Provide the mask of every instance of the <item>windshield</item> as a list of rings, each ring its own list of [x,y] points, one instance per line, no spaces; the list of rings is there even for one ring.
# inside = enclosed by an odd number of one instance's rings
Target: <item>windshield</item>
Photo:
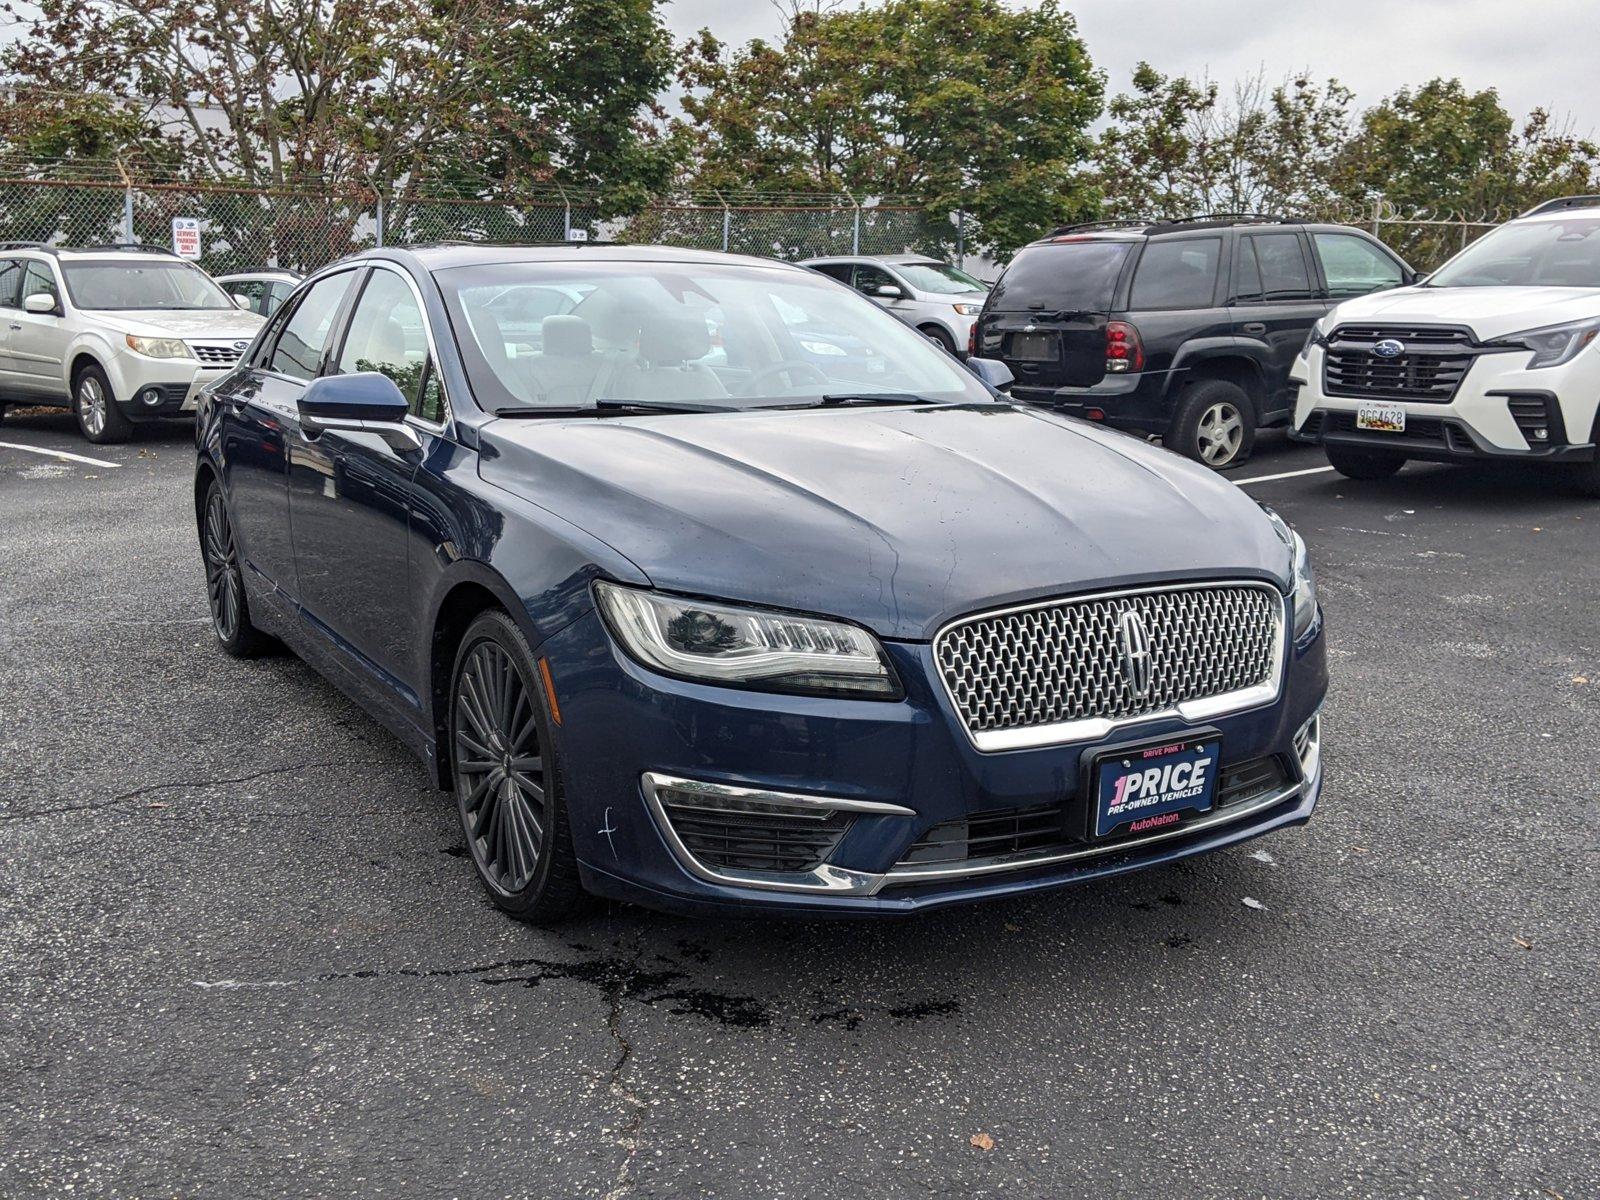
[[[1600,219],[1592,217],[1545,221],[1516,222],[1494,230],[1450,260],[1426,281],[1428,287],[1544,286],[1571,287],[1600,287]]]
[[[67,288],[76,306],[87,310],[192,310],[232,309],[235,305],[216,283],[200,270],[186,263],[158,260],[149,262],[99,261],[63,262],[62,267]]]
[[[940,294],[959,294],[977,291],[987,291],[989,285],[948,264],[934,262],[894,263],[894,268],[915,288],[921,291]]]
[[[1024,311],[1032,309],[1101,312],[1109,310],[1119,273],[1133,245],[1130,241],[1086,240],[1033,246],[1022,249],[996,284],[988,305],[993,311]]]
[[[914,330],[870,302],[820,275],[783,268],[716,264],[602,261],[582,263],[514,263],[452,268],[436,272],[478,403],[487,410],[592,407],[603,401],[630,401],[736,410],[779,404],[819,403],[839,395],[901,396],[939,401],[984,401],[993,397],[968,371]]]

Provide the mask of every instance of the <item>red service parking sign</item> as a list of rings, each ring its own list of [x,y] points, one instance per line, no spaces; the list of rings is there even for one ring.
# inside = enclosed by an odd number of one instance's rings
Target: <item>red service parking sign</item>
[[[201,236],[199,219],[190,217],[173,217],[172,222],[172,243],[175,254],[187,259],[198,259],[201,255]]]

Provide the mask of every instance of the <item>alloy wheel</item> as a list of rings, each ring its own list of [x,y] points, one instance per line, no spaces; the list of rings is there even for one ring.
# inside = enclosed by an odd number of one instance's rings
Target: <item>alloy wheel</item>
[[[215,630],[219,638],[225,643],[233,641],[240,629],[242,610],[241,582],[235,543],[220,489],[213,486],[207,501],[203,544],[210,610]]]
[[[1222,401],[1209,406],[1200,418],[1197,429],[1197,440],[1202,460],[1214,467],[1226,466],[1238,455],[1243,439],[1244,430],[1242,413],[1233,404]]]
[[[99,379],[90,372],[80,378],[77,389],[77,406],[84,429],[91,437],[99,437],[104,431],[107,420],[107,397]]]
[[[538,867],[549,823],[544,767],[530,687],[512,656],[496,642],[486,639],[473,647],[459,673],[456,685],[453,737],[456,790],[468,839],[483,876],[502,892],[517,893],[528,887]]]

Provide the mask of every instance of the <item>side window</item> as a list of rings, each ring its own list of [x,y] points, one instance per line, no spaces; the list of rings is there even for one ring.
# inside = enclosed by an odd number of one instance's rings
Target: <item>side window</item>
[[[2,259],[0,263],[0,307],[15,308],[20,306],[20,287],[24,264],[18,259]]]
[[[308,381],[317,374],[335,316],[356,273],[345,271],[315,283],[296,305],[288,317],[270,360],[270,369]]]
[[[869,296],[875,296],[878,288],[884,286],[896,286],[893,279],[886,271],[874,266],[856,265],[854,269],[853,286],[859,291]]]
[[[1129,306],[1136,310],[1188,309],[1208,307],[1212,304],[1221,253],[1221,238],[1207,238],[1155,241],[1147,244],[1139,261],[1133,283]]]
[[[1400,285],[1402,277],[1401,266],[1377,247],[1363,238],[1348,234],[1314,233],[1311,237],[1327,283],[1329,294],[1336,297],[1360,295]]]
[[[39,294],[47,295],[58,307],[60,303],[59,293],[54,274],[49,265],[36,261],[28,261],[22,283],[22,300],[24,304],[28,297]]]
[[[812,268],[842,283],[849,284],[851,279],[851,264],[836,264],[822,264],[818,265]]]
[[[249,300],[250,311],[265,315],[267,310],[265,302],[268,287],[260,280],[234,280],[224,285],[230,297],[243,296]]]
[[[269,315],[277,310],[294,290],[295,285],[288,283],[274,282],[267,285],[263,310],[264,314]]]
[[[1260,274],[1259,298],[1266,300],[1310,299],[1312,293],[1312,286],[1298,235],[1292,233],[1251,234],[1243,240],[1253,247]]]
[[[370,371],[381,373],[393,380],[407,400],[412,412],[437,422],[443,407],[436,379],[433,383],[431,401],[423,377],[430,376],[426,329],[420,307],[408,283],[395,272],[380,268],[372,272],[354,308],[336,370],[341,374]],[[433,415],[427,414],[431,403]]]

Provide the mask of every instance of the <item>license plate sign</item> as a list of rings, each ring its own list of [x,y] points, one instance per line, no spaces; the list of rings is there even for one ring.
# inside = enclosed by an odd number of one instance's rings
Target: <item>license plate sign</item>
[[[1404,433],[1406,426],[1406,413],[1399,405],[1368,403],[1359,406],[1356,416],[1356,427],[1361,430],[1391,433]]]
[[[1017,360],[1039,362],[1055,361],[1058,356],[1056,335],[1047,333],[1017,333],[1010,336],[1010,357]]]
[[[1092,835],[1097,838],[1153,833],[1180,824],[1187,815],[1209,811],[1214,805],[1216,780],[1219,770],[1221,738],[1214,734],[1161,744],[1109,750],[1098,758],[1093,769],[1092,795],[1095,799]]]

